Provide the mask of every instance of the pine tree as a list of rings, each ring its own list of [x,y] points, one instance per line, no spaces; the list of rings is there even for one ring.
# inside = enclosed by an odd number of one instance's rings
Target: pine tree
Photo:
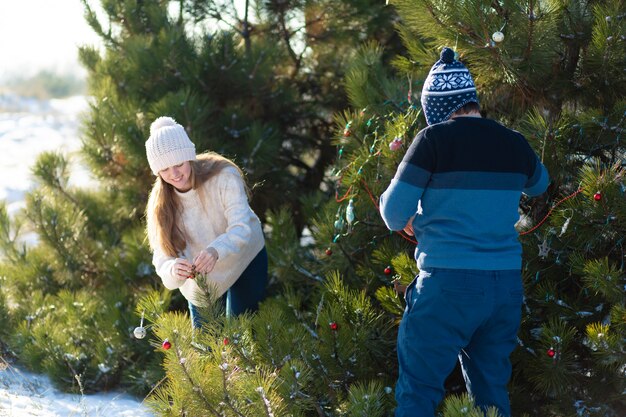
[[[621,415],[624,411],[624,255],[622,247],[624,232],[624,148],[621,140],[625,114],[624,38],[625,26],[622,2],[461,2],[395,1],[402,23],[398,28],[409,54],[394,60],[395,77],[385,70],[378,47],[365,47],[345,80],[353,108],[336,117],[339,129],[337,166],[333,174],[336,181],[335,203],[329,206],[314,233],[320,254],[327,248],[329,268],[338,268],[366,288],[376,289],[377,298],[388,311],[399,316],[403,307],[395,295],[391,281],[405,285],[414,275],[411,256],[415,243],[403,234],[385,235],[383,224],[376,217],[378,195],[385,189],[406,147],[424,122],[415,93],[443,46],[453,46],[474,75],[484,115],[505,123],[524,133],[549,169],[553,183],[543,198],[521,200],[520,238],[524,246],[524,277],[527,296],[519,348],[514,355],[514,375],[511,386],[514,415]],[[448,388],[452,394],[459,391],[452,379]]]
[[[296,234],[300,234],[305,223],[300,213],[300,196],[318,188],[334,151],[329,140],[333,124],[329,115],[346,104],[340,82],[350,49],[362,37],[372,36],[390,46],[397,37],[387,23],[389,12],[369,1],[355,1],[338,8],[331,2],[245,2],[243,11],[230,2],[103,1],[101,16],[84,0],[85,18],[103,41],[103,51],[86,45],[80,48],[80,58],[88,72],[90,107],[82,122],[82,157],[98,185],[85,189],[70,187],[70,156],[60,151],[43,154],[33,168],[37,188],[27,196],[27,209],[10,219],[3,206],[0,214],[2,253],[1,271],[3,300],[0,307],[8,343],[21,362],[35,370],[48,373],[60,388],[88,392],[120,385],[145,395],[162,376],[158,357],[144,342],[131,337],[141,320],[135,309],[139,298],[161,285],[152,268],[144,234],[143,211],[153,177],[146,163],[144,146],[151,120],[162,114],[171,115],[184,125],[200,151],[211,149],[232,158],[246,171],[248,184],[253,187],[253,207],[260,217],[286,203],[297,220]],[[163,309],[185,309],[181,295],[163,293]],[[39,241],[29,248],[21,244],[22,232],[36,232]]]
[[[214,358],[212,367],[221,362],[224,369],[237,369],[223,380],[256,380],[256,393],[225,385],[217,396],[226,399],[246,397],[257,406],[270,404],[278,415],[390,415],[394,403],[390,396],[395,375],[391,321],[398,321],[404,306],[398,293],[416,274],[412,253],[416,242],[406,235],[387,232],[379,217],[376,203],[412,138],[424,125],[416,93],[442,46],[454,46],[475,77],[484,114],[524,132],[551,172],[552,186],[543,198],[521,201],[520,238],[525,248],[524,277],[527,295],[519,348],[514,355],[514,376],[511,387],[515,415],[589,415],[616,416],[623,413],[624,320],[623,223],[623,172],[624,150],[620,140],[625,109],[623,95],[624,19],[622,2],[466,2],[396,1],[402,24],[397,28],[409,54],[393,59],[394,73],[385,64],[383,48],[368,44],[355,55],[345,81],[351,108],[336,115],[336,162],[323,188],[331,201],[311,196],[306,207],[311,217],[312,246],[301,246],[285,212],[276,212],[267,219],[271,226],[270,247],[274,259],[273,274],[283,283],[286,294],[266,302],[251,323],[268,320],[256,328],[243,319],[209,327],[220,331],[204,340]],[[348,361],[339,362],[349,379],[333,373],[331,363],[342,356],[337,350],[324,357],[330,347],[351,345],[341,334],[343,329],[368,333],[367,322],[359,321],[350,307],[358,299],[367,300],[372,335],[361,347],[380,355],[359,364],[365,372],[354,378]],[[183,414],[182,408],[173,409],[169,404],[192,406],[196,401],[188,385],[186,389],[162,389],[155,403],[164,413]],[[446,417],[478,413],[467,398],[451,396],[441,408]],[[302,356],[294,369],[296,382],[285,371],[284,361],[268,359],[276,349],[290,361],[297,352],[309,352],[312,345],[316,354]],[[155,326],[161,339],[181,332],[167,317]],[[242,408],[219,408],[214,415],[246,415]],[[295,337],[284,341],[264,339],[266,334],[281,334],[284,329]],[[251,352],[262,352],[248,369],[240,364]],[[448,385],[450,395],[463,393],[453,378]],[[171,369],[167,371],[177,385],[186,379]],[[245,349],[230,348],[233,341],[245,340]],[[332,294],[344,294],[335,306]],[[265,369],[273,380],[260,379]],[[216,402],[208,403],[230,407],[228,401]],[[167,363],[176,363],[169,350]],[[324,338],[336,331],[337,339]],[[372,363],[380,372],[370,372]]]

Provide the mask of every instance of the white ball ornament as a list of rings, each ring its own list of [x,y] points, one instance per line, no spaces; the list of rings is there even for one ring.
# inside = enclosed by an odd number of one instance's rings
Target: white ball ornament
[[[146,335],[146,330],[144,327],[140,326],[135,328],[133,333],[136,339],[143,339]]]
[[[502,32],[498,31],[493,33],[492,38],[494,42],[499,43],[503,41],[504,39],[504,35]]]

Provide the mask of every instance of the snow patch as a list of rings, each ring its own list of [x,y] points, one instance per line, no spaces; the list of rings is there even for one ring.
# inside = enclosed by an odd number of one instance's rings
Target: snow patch
[[[0,362],[5,369],[0,371],[0,416],[24,417],[28,416],[55,417],[72,417],[83,416],[96,417],[100,416],[113,417],[149,417],[153,416],[139,400],[127,394],[116,393],[112,392],[84,395],[63,393],[53,388],[48,377],[30,373]]]

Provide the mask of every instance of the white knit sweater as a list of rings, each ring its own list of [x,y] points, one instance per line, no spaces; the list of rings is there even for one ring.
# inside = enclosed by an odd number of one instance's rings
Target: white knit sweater
[[[260,221],[249,205],[242,178],[234,167],[227,167],[203,184],[205,200],[203,204],[196,189],[183,193],[177,192],[183,209],[179,224],[185,236],[187,246],[182,256],[191,262],[200,251],[209,247],[215,248],[219,256],[214,268],[207,276],[209,282],[217,291],[216,296],[221,296],[234,284],[241,274],[264,246],[264,237]],[[156,245],[152,259],[157,272],[166,287],[172,290],[178,288],[185,297],[196,306],[202,302],[195,296],[202,293],[194,279],[179,279],[172,271],[176,258],[167,255]],[[148,218],[148,233],[154,235],[154,223]]]

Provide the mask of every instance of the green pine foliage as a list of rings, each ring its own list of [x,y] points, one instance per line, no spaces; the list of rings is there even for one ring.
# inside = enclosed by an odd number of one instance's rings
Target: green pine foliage
[[[333,154],[328,142],[333,123],[327,115],[345,106],[345,97],[339,87],[350,48],[363,36],[370,34],[387,45],[394,37],[392,28],[382,25],[378,18],[391,15],[377,6],[367,0],[336,8],[335,2],[245,2],[245,10],[237,9],[231,1],[203,2],[178,1],[178,7],[168,7],[167,2],[152,0],[139,3],[132,1],[102,1],[108,20],[108,29],[85,1],[87,20],[105,42],[107,50],[103,57],[87,45],[80,49],[81,60],[90,73],[90,93],[94,98],[93,109],[85,126],[85,154],[97,177],[122,194],[133,210],[128,215],[138,220],[151,180],[143,147],[150,123],[156,116],[168,114],[184,125],[199,151],[212,150],[231,158],[246,172],[249,184],[254,187],[252,206],[263,219],[268,209],[278,209],[283,203],[295,208],[299,233],[305,222],[298,212],[300,196],[317,190]],[[356,32],[347,27],[348,23],[360,27]]]
[[[467,394],[450,396],[444,406],[442,412],[447,417],[463,417],[467,416],[478,417],[499,417],[500,415],[495,408],[491,407],[485,412],[475,405],[472,400]]]
[[[0,292],[0,322],[4,323],[0,331],[0,352],[3,352],[5,348],[6,338],[9,334],[9,329],[13,326],[10,320],[11,318],[9,314],[8,309],[4,295]]]
[[[145,369],[148,356],[136,349],[131,338],[134,297],[153,282],[148,265],[150,261],[143,242],[143,230],[138,227],[130,228],[128,220],[119,218],[115,210],[107,209],[107,199],[102,192],[69,187],[68,159],[60,153],[43,153],[32,170],[39,187],[27,195],[26,208],[12,219],[5,212],[1,218],[3,255],[0,271],[3,277],[2,289],[13,328],[3,327],[8,334],[8,343],[21,362],[34,370],[47,373],[59,387],[77,392],[91,392],[121,385],[140,392],[145,391],[149,383],[145,381],[138,385],[134,382],[122,380],[122,375]],[[35,232],[38,240],[34,245],[27,245],[20,241],[26,231]]]
[[[83,146],[79,155],[43,153],[33,168],[37,186],[28,195],[25,209],[10,217],[3,204],[0,214],[0,268],[2,301],[0,312],[8,316],[2,329],[12,350],[27,367],[45,372],[63,389],[88,392],[119,385],[145,395],[164,377],[157,354],[131,335],[141,319],[134,313],[138,300],[161,284],[153,269],[144,234],[144,207],[154,177],[146,164],[144,142],[149,135],[149,124],[157,115],[171,115],[184,125],[200,152],[211,149],[235,160],[244,170],[253,195],[252,206],[261,218],[286,206],[296,223],[291,223],[292,239],[299,237],[306,223],[302,200],[314,199],[334,152],[329,140],[334,125],[331,115],[347,103],[340,83],[354,46],[364,38],[374,38],[394,49],[395,32],[387,23],[394,11],[369,1],[355,1],[337,8],[334,2],[246,2],[245,14],[231,2],[101,1],[103,16],[98,14],[84,0],[85,18],[104,43],[102,51],[88,45],[79,48],[80,58],[88,73],[89,110],[83,115],[81,131]],[[90,170],[95,182],[84,188],[70,186],[71,166],[77,156]],[[163,311],[186,310],[183,298],[176,292]],[[280,274],[275,267],[274,285],[288,278],[289,269]],[[290,263],[299,275],[308,270],[298,262]]]
[[[321,252],[326,245],[347,258],[329,262],[342,271],[356,271],[357,281],[366,288],[381,286],[375,292],[381,305],[399,318],[403,305],[394,299],[391,281],[384,284],[380,261],[393,266],[391,274],[406,282],[415,275],[397,255],[411,253],[413,247],[402,234],[380,235],[375,202],[389,181],[403,152],[392,152],[388,146],[398,137],[403,147],[425,123],[411,99],[442,46],[453,46],[470,69],[478,86],[483,113],[523,132],[551,172],[552,186],[541,199],[522,199],[519,230],[524,249],[524,276],[527,295],[519,347],[514,354],[514,374],[511,387],[514,412],[535,415],[620,415],[624,409],[624,329],[622,325],[625,283],[623,242],[624,176],[625,151],[621,139],[624,126],[624,84],[623,65],[625,28],[622,2],[469,2],[395,1],[402,21],[398,30],[407,48],[407,56],[394,59],[395,75],[373,58],[381,53],[376,45],[365,47],[345,79],[353,108],[337,116],[337,166],[330,175],[337,183],[336,201],[330,204],[314,233]],[[344,217],[350,199],[357,215],[348,234],[341,223],[334,234],[330,216]],[[380,86],[393,84],[379,81],[395,76],[399,91]],[[505,40],[497,42],[491,38],[495,31],[503,31]],[[372,274],[380,277],[375,284],[371,279]]]
[[[378,415],[392,403],[390,385],[393,381],[389,353],[393,346],[388,316],[380,312],[365,292],[346,288],[339,275],[328,276],[326,282],[313,295],[315,310],[307,311],[301,294],[293,292],[265,301],[257,314],[227,318],[220,310],[219,305],[203,310],[204,325],[201,330],[192,330],[187,314],[166,311],[154,293],[141,300],[139,307],[151,322],[150,331],[155,338],[149,342],[164,354],[164,363],[167,379],[149,398],[148,404],[158,415],[231,415],[235,416],[288,415],[310,415],[314,413],[333,413],[341,408],[348,416],[360,409],[377,410]],[[357,381],[371,381],[366,385],[358,385]],[[168,348],[162,343],[171,343]]]

